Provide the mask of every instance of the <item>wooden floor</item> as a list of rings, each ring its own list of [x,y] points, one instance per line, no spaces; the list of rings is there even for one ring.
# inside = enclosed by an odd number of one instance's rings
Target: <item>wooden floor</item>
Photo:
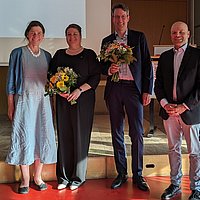
[[[165,177],[145,177],[151,189],[150,192],[144,192],[137,189],[135,185],[132,185],[131,178],[129,178],[128,182],[124,184],[121,188],[115,190],[109,189],[113,179],[107,179],[87,180],[85,184],[78,189],[74,191],[70,191],[69,189],[65,189],[58,191],[56,188],[57,184],[56,181],[52,182],[47,182],[49,188],[45,191],[39,191],[35,190],[34,186],[31,185],[30,193],[26,194],[16,194],[17,188],[19,183],[9,184],[0,184],[0,200],[60,200],[148,200],[146,199],[155,200],[160,199],[160,197],[165,188],[169,186],[169,177]],[[184,176],[182,180],[182,193],[176,197],[172,200],[187,200],[190,194],[189,184],[189,180],[188,176]]]

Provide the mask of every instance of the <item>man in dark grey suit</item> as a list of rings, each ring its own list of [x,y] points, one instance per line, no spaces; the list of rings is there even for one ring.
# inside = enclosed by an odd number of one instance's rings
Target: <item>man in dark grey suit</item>
[[[126,152],[124,140],[124,126],[125,110],[128,118],[129,128],[129,134],[132,143],[131,147],[133,183],[137,185],[138,188],[144,191],[149,190],[149,187],[142,175],[143,165],[143,106],[150,104],[150,94],[152,93],[153,77],[153,73],[150,55],[149,52],[145,36],[142,32],[131,30],[127,28],[129,20],[129,10],[123,3],[113,5],[112,10],[112,20],[116,31],[102,40],[102,47],[106,44],[115,41],[126,44],[133,48],[133,55],[137,60],[129,65],[127,64],[118,65],[109,61],[107,62],[102,62],[103,66],[102,73],[107,76],[107,80],[105,90],[105,99],[110,115],[111,129],[115,160],[116,167],[118,174],[117,178],[112,182],[111,188],[114,189],[119,187],[127,181],[127,165]],[[119,73],[119,81],[115,82],[111,80],[112,75],[117,72]]]
[[[163,53],[161,55],[159,59],[156,75],[155,88],[155,94],[161,106],[160,115],[163,119],[164,126],[167,134],[169,150],[169,157],[171,172],[170,174],[171,182],[170,186],[165,190],[160,199],[169,199],[181,192],[181,179],[182,175],[181,165],[182,167],[181,158],[181,147],[182,137],[184,134],[187,144],[190,162],[190,168],[189,175],[191,183],[190,186],[192,193],[189,198],[192,200],[200,199],[200,50],[188,45],[188,40],[190,35],[187,24],[179,21],[174,23],[171,28],[171,38],[174,48]]]

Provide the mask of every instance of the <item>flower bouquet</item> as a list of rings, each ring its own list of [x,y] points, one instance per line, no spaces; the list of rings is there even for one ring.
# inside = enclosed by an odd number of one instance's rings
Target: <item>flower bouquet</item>
[[[76,84],[77,82],[78,75],[74,72],[72,68],[66,67],[59,67],[58,66],[57,71],[54,75],[50,74],[49,78],[46,85],[45,86],[45,96],[48,95],[58,94],[65,93],[70,93],[70,88]],[[77,102],[73,100],[71,101],[71,105],[75,104]]]
[[[133,55],[132,48],[129,46],[123,43],[120,43],[116,41],[112,42],[114,43],[108,43],[103,46],[100,52],[100,55],[98,55],[99,59],[105,61],[109,61],[118,65],[123,64],[128,64],[128,65],[134,61],[138,61],[137,60]],[[113,73],[111,81],[118,82],[119,80],[119,72],[118,72],[114,74]]]

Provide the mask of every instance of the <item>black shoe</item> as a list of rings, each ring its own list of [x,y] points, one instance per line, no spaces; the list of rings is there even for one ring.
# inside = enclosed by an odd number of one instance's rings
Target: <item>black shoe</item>
[[[181,193],[181,189],[180,186],[175,186],[177,185],[170,184],[170,186],[166,189],[165,190],[163,194],[161,195],[161,199],[164,200],[169,199],[175,196],[180,193]]]
[[[135,180],[133,177],[133,183],[136,184],[139,189],[143,191],[149,191],[150,190],[149,186],[145,180],[142,176],[137,177]]]
[[[113,182],[111,186],[112,189],[115,189],[121,187],[121,185],[127,181],[128,177],[129,176],[122,174],[124,175],[120,174],[119,174],[115,180]]]
[[[192,190],[192,194],[190,195],[189,200],[200,200],[200,191],[194,190]]]
[[[39,185],[34,182],[34,183],[37,188],[37,190],[42,191],[47,189],[47,187],[46,183],[42,183]]]
[[[18,192],[20,194],[27,194],[29,191],[29,187],[20,187],[19,185]]]

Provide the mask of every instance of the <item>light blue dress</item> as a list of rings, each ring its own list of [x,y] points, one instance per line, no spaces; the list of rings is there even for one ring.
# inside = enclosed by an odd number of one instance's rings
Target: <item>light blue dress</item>
[[[44,96],[47,77],[48,64],[45,55],[44,51],[42,49],[40,56],[34,57],[30,52],[27,47],[23,47],[22,50],[23,76],[23,94],[21,95],[15,94],[15,111],[13,123],[13,130],[11,136],[11,142],[9,151],[6,160],[7,164],[20,165],[31,165],[36,159],[40,159],[41,163],[48,164],[56,162],[57,158],[57,152],[53,122],[52,114],[49,96]]]

